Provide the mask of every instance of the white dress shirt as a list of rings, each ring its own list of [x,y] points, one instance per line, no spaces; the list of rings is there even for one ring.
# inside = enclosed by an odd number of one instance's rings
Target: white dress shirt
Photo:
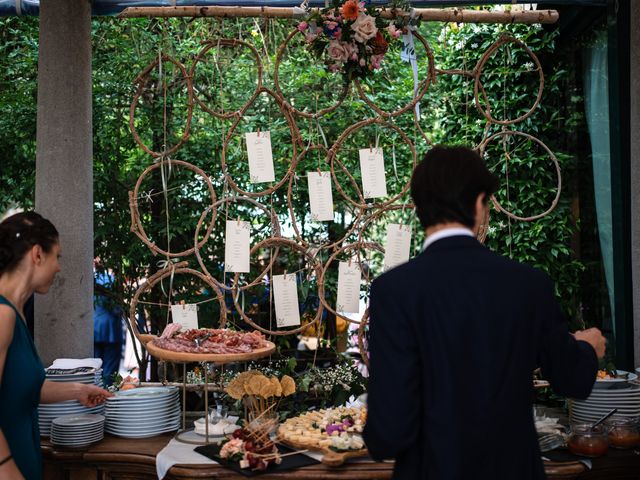
[[[433,243],[441,239],[454,236],[466,236],[475,237],[471,229],[459,227],[452,227],[440,230],[428,236],[423,245],[423,251],[427,248]]]

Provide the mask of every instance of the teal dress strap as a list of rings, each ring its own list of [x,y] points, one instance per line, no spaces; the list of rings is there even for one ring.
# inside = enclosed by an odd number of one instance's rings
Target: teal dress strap
[[[15,312],[15,323],[13,337],[7,352],[0,388],[0,428],[4,434],[16,464],[26,480],[40,480],[42,476],[42,459],[40,447],[40,439],[38,423],[38,408],[41,390],[45,377],[44,369],[24,320],[15,307],[4,297],[0,295],[0,303],[12,307]]]

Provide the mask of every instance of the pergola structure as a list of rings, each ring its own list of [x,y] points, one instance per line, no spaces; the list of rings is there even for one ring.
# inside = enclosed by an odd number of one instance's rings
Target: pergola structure
[[[35,315],[35,338],[37,347],[45,364],[58,357],[89,357],[93,355],[93,202],[91,24],[92,6],[90,0],[41,0],[39,5],[40,29],[38,85],[36,187],[36,209],[55,224],[60,232],[63,251],[62,270],[49,295],[36,298]],[[640,48],[611,51],[609,58],[610,68],[619,69],[619,82],[612,85],[616,115],[611,115],[611,137],[612,151],[620,160],[612,169],[612,178],[619,179],[621,187],[613,193],[614,223],[620,225],[614,237],[616,253],[616,280],[627,295],[621,296],[626,305],[616,305],[616,312],[626,318],[618,332],[622,339],[616,348],[629,363],[640,364],[640,214],[636,213],[636,207],[640,207]],[[617,40],[627,45],[640,45],[640,2],[627,0],[609,1],[601,0],[600,4],[611,4],[611,14],[616,18]],[[556,3],[586,3],[578,0],[571,2],[565,0]]]

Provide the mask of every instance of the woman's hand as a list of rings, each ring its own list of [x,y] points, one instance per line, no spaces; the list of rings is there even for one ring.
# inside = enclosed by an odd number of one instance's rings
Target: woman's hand
[[[79,384],[79,386],[76,398],[81,404],[87,407],[92,407],[104,403],[107,398],[113,396],[113,394],[95,385],[85,384]]]

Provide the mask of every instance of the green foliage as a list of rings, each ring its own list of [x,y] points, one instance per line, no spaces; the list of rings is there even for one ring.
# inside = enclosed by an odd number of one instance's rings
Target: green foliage
[[[263,19],[223,20],[165,20],[98,18],[93,21],[95,252],[116,275],[114,294],[127,310],[140,281],[159,270],[158,259],[130,230],[129,195],[141,173],[155,161],[135,143],[128,125],[129,107],[135,91],[133,80],[161,51],[183,62],[190,72],[204,39],[237,38],[254,45],[261,56],[264,69],[263,85],[275,91],[274,69],[279,47],[296,23]],[[512,127],[538,137],[555,153],[563,173],[563,188],[557,208],[548,216],[532,222],[513,221],[493,210],[487,244],[494,250],[547,271],[553,279],[565,310],[573,319],[579,315],[577,306],[578,275],[583,266],[570,249],[576,226],[571,207],[575,194],[570,179],[577,165],[567,138],[580,121],[576,106],[582,101],[568,87],[572,66],[555,58],[554,33],[532,26],[422,24],[419,31],[433,51],[436,68],[473,70],[481,55],[505,31],[524,41],[542,61],[546,83],[540,105],[528,119]],[[353,203],[362,203],[356,148],[374,144],[384,149],[389,192],[396,194],[409,179],[414,160],[420,159],[432,143],[478,145],[487,133],[499,133],[498,126],[488,126],[473,102],[474,82],[468,75],[439,75],[420,104],[419,129],[414,123],[412,109],[390,120],[415,144],[416,159],[399,133],[382,125],[367,125],[345,139],[337,158],[336,179],[350,202],[334,189],[335,223],[313,222],[308,215],[306,171],[329,167],[315,150],[299,158],[298,173],[292,180],[292,201],[288,204],[285,185],[260,201],[273,208],[287,232],[291,232],[290,207],[302,238],[315,244],[358,239],[349,229],[359,215]],[[189,138],[174,156],[206,171],[219,198],[229,193],[221,167],[223,153],[231,175],[239,187],[253,193],[266,186],[250,184],[243,145],[245,131],[271,130],[277,180],[283,176],[293,157],[309,144],[331,147],[349,126],[376,115],[350,86],[341,105],[319,119],[297,118],[294,133],[301,143],[293,144],[286,117],[268,92],[262,93],[239,120],[216,118],[195,105]],[[0,212],[13,205],[28,207],[34,204],[37,46],[37,19],[5,18],[0,19]],[[191,248],[196,224],[210,197],[202,181],[190,172],[177,167],[164,173],[168,194],[162,196],[163,180],[159,168],[145,178],[138,198],[141,220],[150,240],[175,252]],[[501,151],[506,145],[494,140],[487,149],[488,162],[503,181],[497,197],[504,207],[519,215],[534,215],[546,210],[555,196],[555,171],[547,153],[531,143],[509,145],[515,152],[507,165]],[[222,113],[238,109],[252,97],[257,84],[253,53],[247,48],[235,49],[215,44],[201,59],[193,79],[199,100],[210,109]],[[185,80],[179,70],[164,62],[163,77],[152,71],[135,114],[136,128],[144,144],[158,152],[164,143],[173,144],[182,136],[186,109]],[[333,105],[343,94],[342,76],[324,71],[297,33],[283,49],[279,73],[280,90],[287,103],[308,114]],[[492,116],[514,118],[529,110],[538,89],[538,78],[524,50],[510,43],[490,57],[481,78]],[[407,104],[413,96],[413,76],[409,64],[400,60],[401,41],[391,42],[382,68],[360,83],[362,92],[384,110],[393,111]],[[211,275],[228,284],[232,280],[212,258],[223,258],[224,218],[251,218],[255,242],[271,236],[270,219],[246,203],[219,208],[211,237],[201,254]],[[142,300],[160,304],[171,280],[177,299],[200,301],[216,297],[209,286],[187,275],[176,275]],[[362,239],[382,242],[389,220],[413,225],[414,253],[420,250],[423,232],[408,210],[398,210],[368,226]],[[238,302],[259,312],[262,325],[270,326],[273,318],[264,284],[245,291]],[[273,273],[299,271],[298,253],[282,251]],[[153,333],[161,330],[167,318],[166,308],[149,307],[147,311]],[[206,325],[215,325],[221,309],[216,300],[202,305],[201,318]],[[317,278],[300,282],[301,300],[312,306]],[[422,44],[416,40],[419,78],[427,78],[428,65]],[[224,295],[231,326],[246,327],[235,311],[231,295]],[[253,280],[265,266],[255,264],[241,282]],[[383,257],[372,254],[371,270],[375,275]],[[411,202],[406,192],[397,200],[398,206]],[[270,249],[255,253],[268,262]],[[322,265],[328,260],[329,252],[319,252]],[[330,286],[338,275],[331,271],[327,280]],[[223,144],[228,135],[230,148],[223,152]],[[193,256],[189,266],[198,268]]]

